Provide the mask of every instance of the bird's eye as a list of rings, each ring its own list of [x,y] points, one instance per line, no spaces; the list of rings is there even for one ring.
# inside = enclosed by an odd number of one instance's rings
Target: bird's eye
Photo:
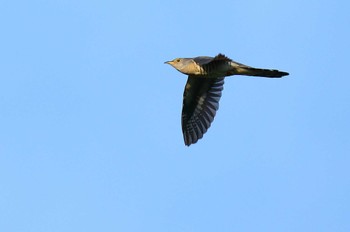
[[[176,59],[176,62],[180,62],[180,59]]]

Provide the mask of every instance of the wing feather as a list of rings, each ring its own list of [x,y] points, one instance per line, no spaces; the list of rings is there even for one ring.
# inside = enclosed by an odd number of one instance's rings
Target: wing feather
[[[224,83],[224,78],[204,78],[189,76],[186,84],[183,98],[182,121],[182,128],[184,139],[185,144],[188,146],[195,143],[200,139],[201,139],[211,125],[213,121],[217,111],[219,107],[219,101],[221,97]]]

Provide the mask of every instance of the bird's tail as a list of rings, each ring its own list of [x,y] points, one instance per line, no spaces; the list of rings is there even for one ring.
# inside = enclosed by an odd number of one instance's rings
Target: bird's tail
[[[235,68],[235,74],[238,75],[257,76],[273,78],[278,78],[284,76],[289,75],[289,73],[277,70],[271,69],[265,69],[255,68],[247,66],[239,66]]]

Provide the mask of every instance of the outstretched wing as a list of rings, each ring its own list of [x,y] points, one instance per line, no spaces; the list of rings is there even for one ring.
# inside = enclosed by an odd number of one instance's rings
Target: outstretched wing
[[[228,71],[231,69],[230,64],[233,61],[224,55],[220,54],[219,54],[213,58],[211,57],[206,57],[200,56],[202,57],[197,57],[193,59],[200,68],[200,72],[199,75],[202,75],[207,77],[208,78],[213,78],[224,77],[229,75]]]
[[[189,75],[185,88],[183,98],[182,121],[182,128],[184,139],[185,144],[188,146],[195,143],[200,139],[201,139],[208,129],[213,121],[217,111],[219,107],[219,101],[221,97],[224,83],[224,78],[206,78],[196,77]]]
[[[202,56],[201,56],[193,58],[194,61],[199,65],[207,65],[211,63],[226,61],[226,62],[233,61],[221,53],[214,57]]]

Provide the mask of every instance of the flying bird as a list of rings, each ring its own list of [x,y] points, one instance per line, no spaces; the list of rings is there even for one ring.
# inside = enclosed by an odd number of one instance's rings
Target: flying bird
[[[222,54],[218,54],[216,57],[201,56],[193,58],[177,58],[173,60],[165,62],[184,74],[188,75],[187,83],[186,83],[183,95],[182,120],[181,119],[184,141],[185,145],[189,146],[201,139],[211,125],[219,107],[219,101],[221,97],[224,83],[224,77],[235,75],[256,76],[274,78],[279,78],[290,74],[289,73],[273,69],[266,69],[254,68],[234,61]]]

